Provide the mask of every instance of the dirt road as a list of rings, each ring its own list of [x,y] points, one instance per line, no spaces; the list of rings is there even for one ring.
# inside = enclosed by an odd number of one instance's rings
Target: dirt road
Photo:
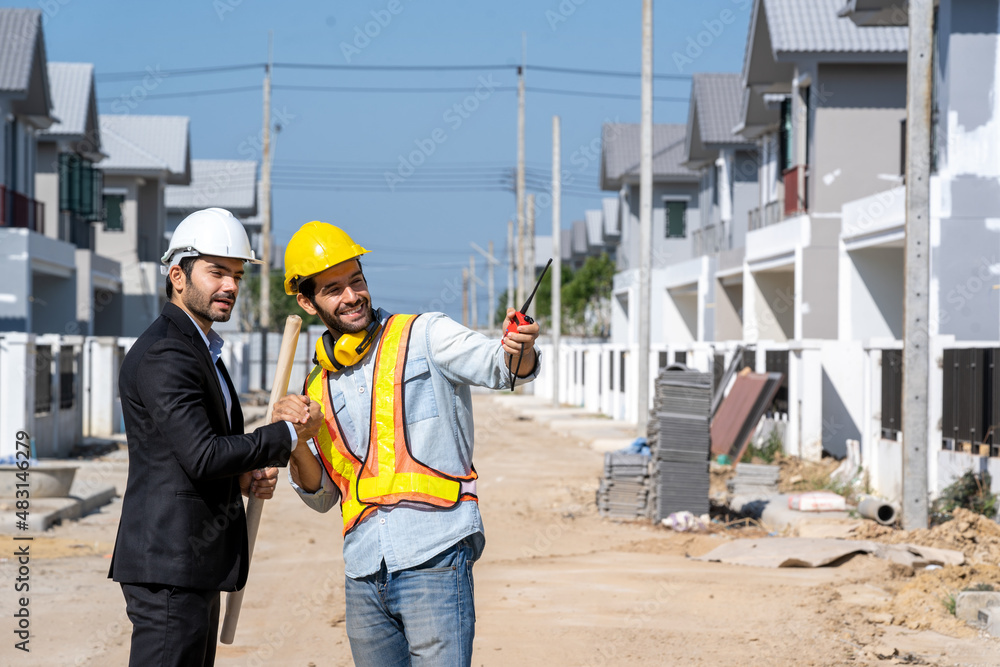
[[[648,524],[615,523],[598,517],[593,500],[603,455],[516,414],[485,395],[476,397],[476,459],[487,539],[486,553],[475,569],[477,620],[474,665],[697,665],[826,666],[856,664],[1000,665],[1000,644],[969,631],[962,639],[892,624],[891,601],[903,574],[874,557],[857,557],[838,568],[768,570],[687,560],[686,554],[700,555],[731,536],[677,534]],[[343,569],[338,516],[314,514],[283,483],[265,508],[235,646],[220,646],[218,665],[336,666],[352,664],[344,626]],[[0,665],[97,666],[126,665],[130,629],[119,587],[105,578],[117,524],[120,500],[96,514],[59,526],[33,541],[30,602],[31,618],[30,654],[13,649],[14,564],[0,561],[4,593],[0,599]],[[101,474],[122,489],[127,464],[121,451],[101,465]],[[14,552],[12,540],[0,537],[5,554]]]

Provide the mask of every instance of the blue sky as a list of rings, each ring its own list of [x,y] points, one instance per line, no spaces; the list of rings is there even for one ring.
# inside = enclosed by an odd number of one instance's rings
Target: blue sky
[[[526,154],[529,172],[547,181],[551,168],[552,115],[561,116],[563,168],[571,173],[573,194],[563,195],[563,229],[601,202],[598,184],[600,133],[603,122],[639,122],[639,79],[531,71],[536,66],[639,72],[641,51],[641,2],[637,0],[513,0],[506,2],[386,0],[348,1],[175,0],[161,3],[89,0],[40,0],[34,3],[0,2],[4,6],[38,7],[44,13],[48,60],[95,63],[100,111],[190,116],[192,158],[259,159],[262,69],[244,69],[192,76],[166,75],[123,81],[112,73],[261,63],[267,59],[267,30],[274,30],[274,62],[352,65],[425,65],[512,66],[521,62],[522,32],[527,34]],[[488,180],[496,188],[516,164],[517,107],[515,71],[510,67],[442,71],[306,70],[275,67],[272,121],[283,123],[275,146],[274,230],[280,245],[304,222],[317,219],[338,224],[371,251],[366,270],[375,304],[400,313],[440,310],[461,318],[461,268],[468,265],[471,241],[485,248],[490,240],[505,263],[507,221],[515,215],[514,191],[455,191],[456,182],[470,189]],[[654,72],[658,75],[740,71],[752,0],[659,0],[654,15]],[[687,102],[655,101],[655,123],[686,122]],[[449,89],[417,93],[290,90],[286,86]],[[690,79],[656,81],[655,96],[688,99]],[[637,99],[567,96],[530,91],[531,87],[631,95]],[[538,234],[551,234],[552,210],[537,209]],[[423,161],[400,186],[392,174],[406,174],[413,151],[422,152]],[[187,92],[247,87],[256,89],[215,95],[182,95]],[[486,289],[480,288],[479,317],[485,322]],[[506,286],[506,267],[496,273],[498,292]],[[484,261],[477,257],[478,274],[485,280]]]

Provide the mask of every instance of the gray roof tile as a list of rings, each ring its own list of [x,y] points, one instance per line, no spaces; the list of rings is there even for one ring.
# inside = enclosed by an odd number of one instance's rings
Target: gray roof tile
[[[0,9],[0,91],[17,92],[26,92],[29,86],[31,71],[37,40],[41,32],[41,12],[37,10],[23,9]]]
[[[60,120],[41,133],[49,135],[76,135],[85,136],[87,132],[87,117],[93,95],[94,65],[89,63],[72,63],[52,62],[47,65],[53,104],[53,114]],[[96,112],[96,100],[92,111]],[[96,142],[99,149],[99,136]]]
[[[189,185],[170,185],[165,188],[165,205],[168,210],[189,211],[210,207],[218,207],[226,209],[241,217],[255,214],[257,210],[256,188],[257,180],[257,162],[242,160],[191,160],[191,180]]]
[[[605,237],[616,238],[620,236],[619,219],[619,211],[620,203],[618,197],[609,197],[602,200],[603,218],[604,226],[603,233]]]
[[[603,210],[585,210],[585,219],[588,243],[590,247],[603,247]]]
[[[584,220],[573,221],[571,230],[572,238],[572,253],[575,255],[584,255],[588,254],[587,226]]]
[[[573,237],[573,231],[569,229],[560,229],[560,253],[562,261],[567,262],[571,260],[573,255],[573,249],[572,245]]]
[[[100,115],[102,149],[109,157],[100,164],[100,168],[106,171],[115,171],[127,173],[137,171],[167,171],[173,176],[187,175],[189,171],[189,118],[177,116],[108,115]]]
[[[738,73],[695,73],[693,77],[691,103],[697,114],[700,137],[703,144],[752,144],[733,133],[733,128],[739,123],[743,100],[743,92],[742,75]]]
[[[774,53],[863,52],[906,52],[908,46],[907,27],[885,26],[861,28],[848,18],[837,15],[844,8],[844,0],[758,0],[764,3]]]
[[[603,130],[601,188],[607,190],[617,190],[628,177],[638,177],[640,164],[640,146],[641,128],[639,124],[605,124]],[[654,124],[653,129],[653,174],[656,181],[669,181],[674,180],[689,181],[697,179],[697,173],[684,166],[686,125],[682,124]]]

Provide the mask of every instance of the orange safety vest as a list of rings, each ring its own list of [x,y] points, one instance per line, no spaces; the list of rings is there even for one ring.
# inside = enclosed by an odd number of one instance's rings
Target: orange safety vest
[[[403,376],[410,333],[416,315],[392,315],[386,324],[376,354],[371,401],[371,427],[368,447],[364,460],[359,459],[348,446],[330,400],[328,384],[329,372],[316,365],[306,380],[306,391],[310,399],[321,403],[327,428],[321,430],[315,441],[323,466],[340,491],[344,535],[381,507],[412,503],[446,509],[466,500],[478,501],[475,491],[476,473],[474,469],[466,476],[452,476],[424,465],[413,457],[407,435],[403,395]]]

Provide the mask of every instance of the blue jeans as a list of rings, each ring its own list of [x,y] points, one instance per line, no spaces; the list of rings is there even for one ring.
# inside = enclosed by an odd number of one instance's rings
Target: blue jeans
[[[406,666],[445,667],[470,665],[475,627],[475,613],[473,596],[472,547],[466,539],[416,567],[392,573],[387,572],[384,562],[378,573],[359,579],[345,578],[346,627],[356,667],[401,667]]]

